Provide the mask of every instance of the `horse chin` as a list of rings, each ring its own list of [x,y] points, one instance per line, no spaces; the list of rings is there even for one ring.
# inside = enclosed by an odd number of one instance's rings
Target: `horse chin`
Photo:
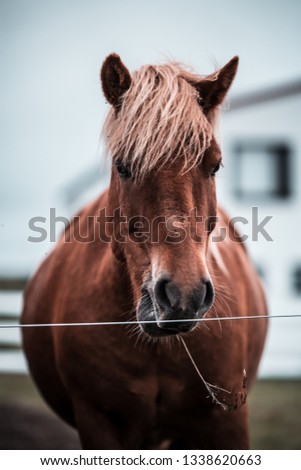
[[[149,336],[156,338],[161,337],[180,335],[181,334],[190,332],[194,327],[196,323],[190,322],[189,324],[185,323],[175,323],[176,327],[171,327],[169,323],[167,328],[166,326],[163,327],[159,326],[161,323],[151,323],[149,324],[145,323],[141,325],[143,332]]]
[[[158,320],[155,312],[157,308],[153,303],[152,299],[148,293],[144,293],[142,298],[137,309],[137,316],[140,322],[144,322],[140,324],[140,326],[143,332],[149,336],[158,338],[159,337],[173,336],[189,332],[193,330],[197,323],[190,321],[186,323],[184,319],[183,322],[175,321],[177,322],[166,322]]]

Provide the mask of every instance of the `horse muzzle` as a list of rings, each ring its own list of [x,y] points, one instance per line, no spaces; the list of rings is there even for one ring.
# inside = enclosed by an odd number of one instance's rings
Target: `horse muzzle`
[[[141,327],[144,332],[151,336],[165,336],[186,333],[193,330],[197,324],[197,320],[203,317],[203,316],[213,304],[214,294],[213,286],[210,280],[200,281],[196,287],[189,290],[187,288],[185,293],[173,282],[169,276],[161,275],[155,283],[145,283],[142,289],[142,295],[138,310],[138,317],[141,322]]]

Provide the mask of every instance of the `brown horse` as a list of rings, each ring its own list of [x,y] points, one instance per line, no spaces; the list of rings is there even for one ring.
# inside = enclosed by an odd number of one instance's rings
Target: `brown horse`
[[[118,56],[112,53],[103,63],[101,81],[106,100],[112,105],[104,127],[104,135],[113,161],[110,188],[74,218],[55,249],[43,263],[27,288],[22,323],[116,322],[116,325],[94,325],[24,328],[24,347],[32,375],[46,400],[59,415],[77,428],[84,449],[145,449],[149,448],[192,449],[248,449],[248,412],[245,395],[255,378],[265,339],[266,323],[264,319],[230,320],[235,317],[265,314],[267,310],[262,287],[249,259],[244,246],[227,216],[216,207],[215,175],[221,164],[221,153],[215,134],[219,108],[234,78],[238,63],[237,56],[213,75],[203,77],[189,72],[177,63],[143,67],[131,75]],[[216,317],[228,317],[226,321],[212,321]]]

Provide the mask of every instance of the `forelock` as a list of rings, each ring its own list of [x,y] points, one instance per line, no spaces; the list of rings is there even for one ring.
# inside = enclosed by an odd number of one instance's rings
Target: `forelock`
[[[202,78],[189,72],[175,62],[166,64],[153,66],[147,65],[142,67],[133,74],[131,88],[123,95],[121,105],[118,110],[111,108],[104,126],[104,134],[108,150],[112,156],[113,160],[118,160],[128,165],[136,179],[141,179],[151,170],[160,168],[164,165],[180,159],[183,173],[200,163],[213,137],[213,126],[202,111],[197,90],[193,83],[197,83]]]

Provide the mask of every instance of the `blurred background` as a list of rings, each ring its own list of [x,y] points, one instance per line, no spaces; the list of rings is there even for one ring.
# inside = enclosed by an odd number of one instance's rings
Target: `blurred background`
[[[299,59],[301,3],[297,0],[254,0],[250,2],[235,0],[210,2],[201,0],[155,0],[151,2],[134,0],[90,0],[86,2],[78,0],[0,0],[1,40],[1,88],[0,247],[0,323],[17,322],[22,306],[22,290],[27,280],[54,245],[55,235],[49,232],[50,208],[55,208],[56,217],[70,217],[83,205],[102,191],[108,183],[109,165],[104,162],[103,144],[99,138],[102,124],[108,108],[100,89],[99,72],[102,61],[111,52],[117,52],[131,71],[144,64],[174,59],[190,65],[200,74],[208,74],[238,54],[240,58],[239,71],[221,118],[221,139],[225,167],[217,177],[219,202],[233,216],[244,216],[251,222],[239,228],[248,235],[247,246],[266,287],[271,315],[301,314],[301,251],[299,243],[301,228],[301,63]],[[256,448],[301,448],[301,318],[279,319],[271,320],[267,343],[259,374],[260,379],[251,397],[252,415],[252,445]],[[5,418],[0,427],[0,448],[48,448],[50,440],[30,442],[27,424],[36,422],[37,435],[49,420],[56,421],[50,435],[57,435],[62,426],[40,401],[30,381],[17,330],[0,330],[0,411]],[[267,216],[273,216],[265,227],[272,241],[260,235],[252,240],[252,207],[258,207],[259,222]],[[34,217],[41,217],[36,225],[48,230],[44,242],[27,240],[38,235],[29,228],[29,221]],[[66,441],[60,438],[53,448],[78,446],[75,436],[67,433]],[[57,220],[56,233],[62,232],[64,222]]]

